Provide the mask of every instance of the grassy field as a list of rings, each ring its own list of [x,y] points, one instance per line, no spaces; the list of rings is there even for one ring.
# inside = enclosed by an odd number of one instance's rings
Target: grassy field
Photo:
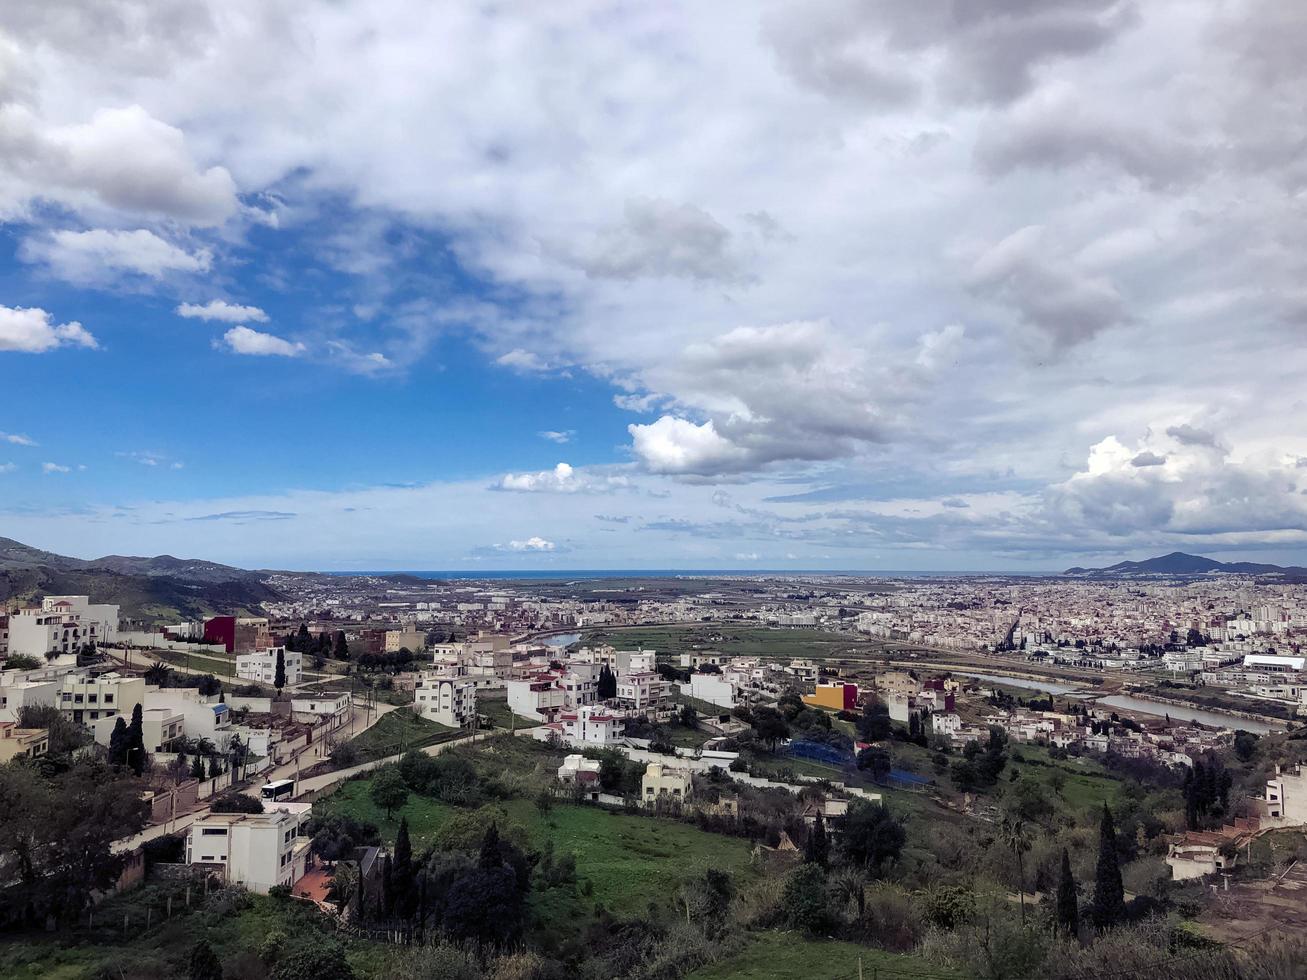
[[[942,975],[938,967],[912,956],[896,954],[847,942],[810,938],[796,933],[771,930],[754,934],[749,945],[741,952],[689,974],[686,980],[787,980],[798,977],[808,980],[857,980],[861,963],[862,976],[870,980],[874,977],[891,978],[923,974]]]
[[[513,714],[509,709],[506,700],[498,699],[478,698],[477,705],[477,710],[479,714],[487,716],[495,727],[506,729],[511,727],[519,729],[536,727],[542,723]]]
[[[431,745],[457,730],[426,719],[407,709],[397,708],[383,716],[376,724],[353,739],[349,743],[359,751],[359,761],[367,761]]]
[[[509,819],[525,828],[537,848],[552,839],[556,854],[571,853],[576,857],[578,878],[591,883],[594,901],[614,913],[629,914],[643,911],[651,900],[669,902],[683,880],[714,867],[738,875],[750,875],[750,844],[743,839],[707,833],[685,823],[645,816],[609,812],[596,807],[558,804],[545,815],[529,800],[512,800],[501,804]],[[393,840],[401,816],[408,820],[415,851],[426,845],[455,810],[436,801],[414,795],[390,820],[368,797],[369,780],[355,780],[318,804],[324,812],[342,812],[377,824],[386,840]]]
[[[876,656],[886,648],[879,642],[838,635],[823,630],[800,628],[772,628],[757,626],[715,625],[697,625],[598,629],[584,632],[579,644],[607,642],[621,649],[643,648],[656,650],[659,655],[674,656],[694,650],[715,650],[731,656],[751,656],[788,661],[797,658],[835,661],[844,656],[863,658]]]

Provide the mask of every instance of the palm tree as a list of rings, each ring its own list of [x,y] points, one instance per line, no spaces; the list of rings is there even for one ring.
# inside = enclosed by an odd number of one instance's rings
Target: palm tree
[[[1018,866],[1018,882],[1022,925],[1025,921],[1024,888],[1024,878],[1023,855],[1031,848],[1031,842],[1022,819],[1009,816],[1004,818],[999,829],[999,835],[1005,846],[1012,850],[1016,858]]]
[[[851,868],[847,868],[828,878],[828,886],[832,895],[846,906],[851,901],[855,902],[858,908],[858,916],[860,921],[865,911],[865,888],[867,881],[866,875],[862,871]]]

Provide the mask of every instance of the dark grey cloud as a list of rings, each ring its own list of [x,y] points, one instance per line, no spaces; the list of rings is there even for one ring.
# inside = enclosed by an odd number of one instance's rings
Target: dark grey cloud
[[[1218,438],[1214,433],[1187,423],[1167,427],[1166,434],[1183,445],[1190,446],[1202,446],[1212,448],[1220,448]]]
[[[739,281],[744,278],[742,267],[731,251],[732,233],[708,212],[692,205],[651,198],[635,198],[626,203],[623,221],[599,232],[591,250],[571,260],[592,278],[626,280],[648,277],[698,280]]]
[[[1154,453],[1150,451],[1143,451],[1134,456],[1131,460],[1131,465],[1137,468],[1157,466],[1166,464],[1166,457]]]

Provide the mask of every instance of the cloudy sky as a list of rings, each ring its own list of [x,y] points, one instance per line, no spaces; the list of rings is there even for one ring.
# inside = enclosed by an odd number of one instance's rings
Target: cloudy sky
[[[1170,550],[1307,563],[1307,113],[1307,6],[1276,0],[1066,0],[738,3],[435,3],[411,0],[9,0],[0,6],[0,534],[73,555],[172,552],[255,566],[323,568],[632,568],[1049,569]]]

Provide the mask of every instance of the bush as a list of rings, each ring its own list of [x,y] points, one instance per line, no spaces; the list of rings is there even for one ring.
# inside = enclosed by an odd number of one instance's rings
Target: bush
[[[252,814],[264,812],[264,805],[260,799],[240,793],[232,792],[223,795],[214,800],[211,806],[211,813],[245,813]]]
[[[920,912],[909,895],[898,886],[883,883],[867,890],[861,926],[867,939],[876,945],[889,950],[899,952],[914,949],[924,931],[924,923]]]
[[[786,879],[781,898],[781,910],[787,923],[793,927],[814,934],[823,930],[829,920],[824,874],[821,868],[812,864],[806,864],[791,872]]]

